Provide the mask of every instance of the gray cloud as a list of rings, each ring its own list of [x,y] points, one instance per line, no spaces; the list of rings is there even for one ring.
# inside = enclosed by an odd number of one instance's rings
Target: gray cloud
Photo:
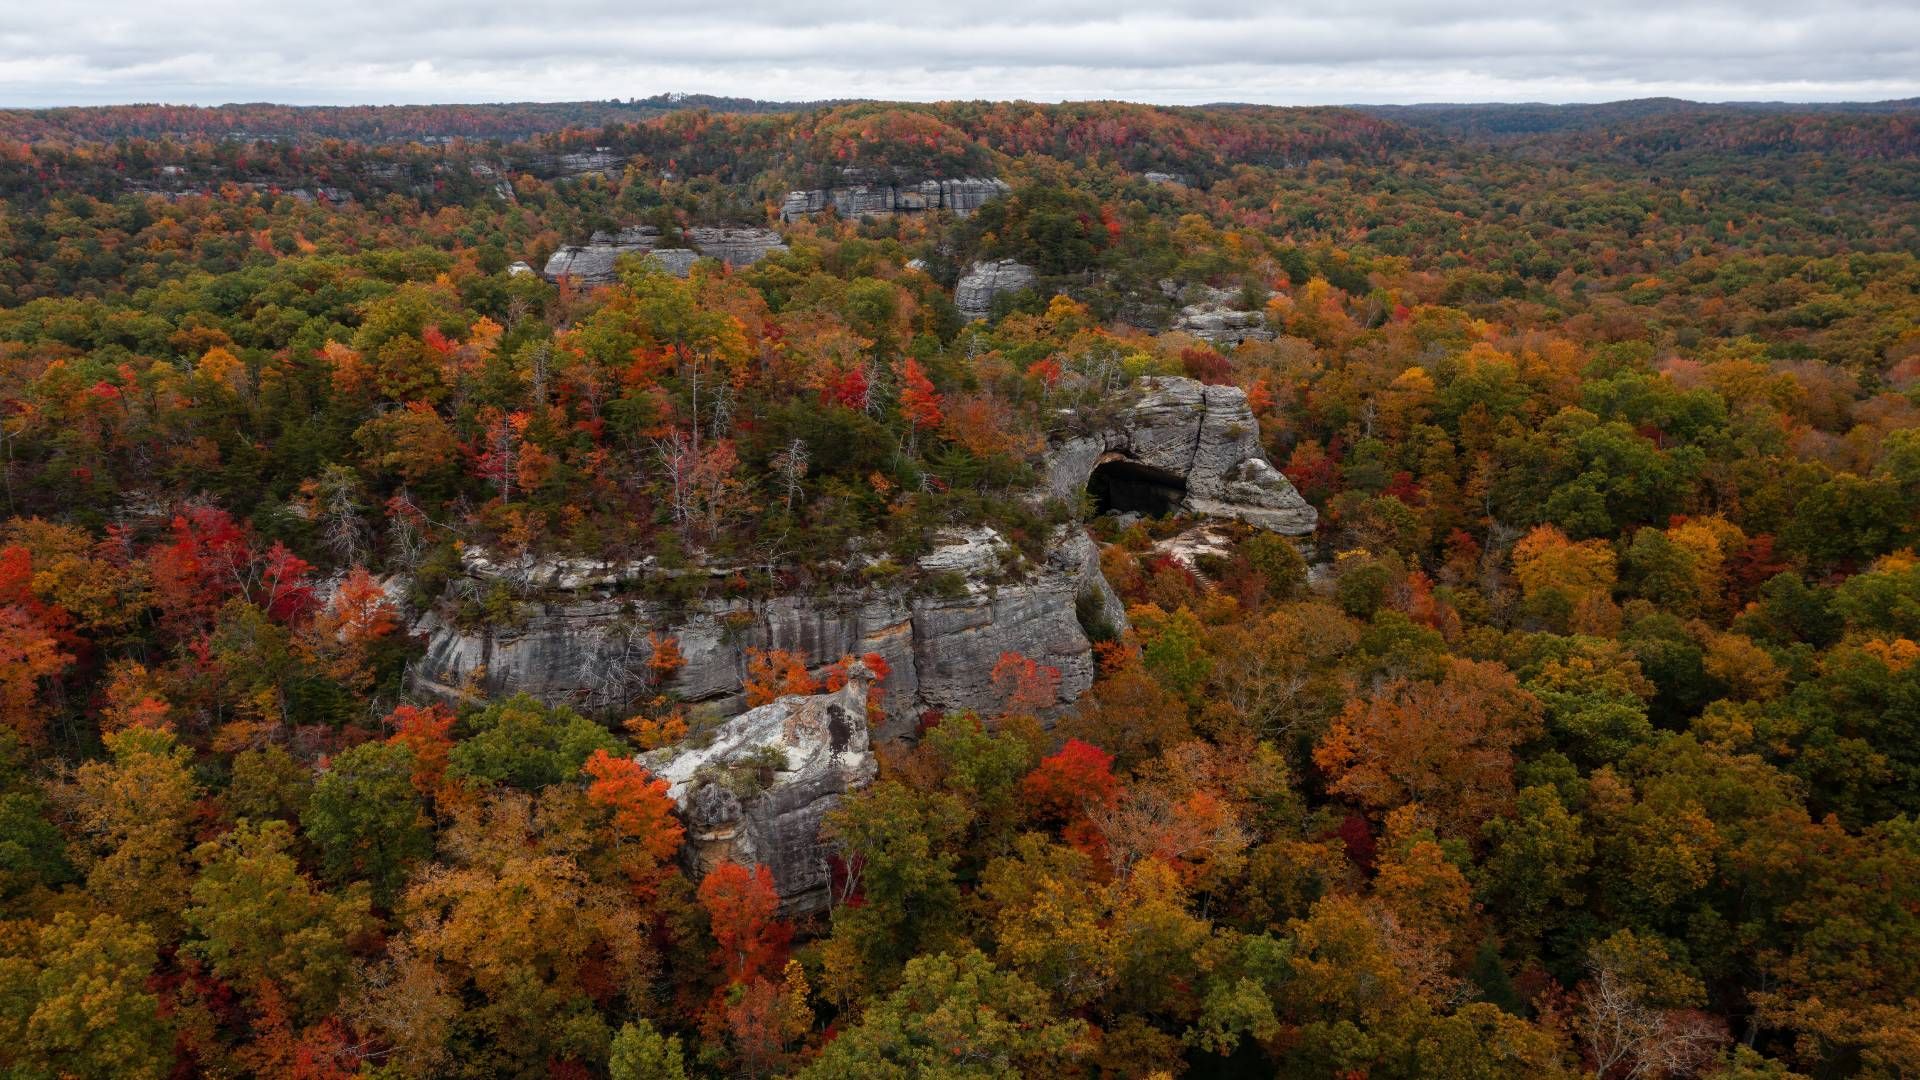
[[[548,4],[501,0],[351,0],[289,6],[256,0],[82,0],[35,4],[17,0],[0,11],[0,105],[148,101],[189,102],[400,103],[629,97],[678,90],[783,99],[838,97],[1083,99],[1112,97],[1178,103],[1224,100],[1304,103],[1460,100],[1597,100],[1663,94],[1705,99],[1872,99],[1920,95],[1920,7],[1874,0],[1711,2],[1692,0],[1498,4],[1477,0],[1363,0],[1323,12],[1248,0],[1206,0],[1176,5],[1129,0],[890,6],[827,0],[806,5],[740,0],[721,6],[601,0]]]

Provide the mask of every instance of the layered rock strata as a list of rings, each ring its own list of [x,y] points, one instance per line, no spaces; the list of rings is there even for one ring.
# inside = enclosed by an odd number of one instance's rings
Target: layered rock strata
[[[863,183],[823,189],[796,190],[789,193],[782,205],[781,218],[789,222],[824,212],[831,207],[841,218],[856,219],[863,217],[945,210],[962,217],[1011,189],[998,178],[961,178],[957,179],[932,179],[913,184],[891,184]]]
[[[1058,704],[1071,703],[1091,685],[1094,669],[1090,643],[1078,619],[1080,606],[1111,626],[1125,625],[1122,606],[1099,571],[1097,548],[1079,527],[1065,527],[1055,535],[1041,564],[1017,566],[1010,547],[990,529],[959,530],[920,561],[904,584],[747,600],[721,600],[680,607],[622,595],[620,587],[658,572],[645,564],[624,567],[591,565],[581,560],[500,566],[475,553],[467,558],[464,591],[478,593],[505,579],[527,598],[510,626],[461,626],[447,603],[426,611],[413,627],[427,649],[410,674],[416,690],[443,696],[525,693],[597,712],[618,711],[644,692],[672,691],[682,699],[728,714],[742,709],[748,649],[785,649],[818,671],[849,655],[878,654],[892,670],[885,683],[883,736],[907,733],[923,710],[997,709],[1001,703],[990,673],[1003,652],[1018,652],[1061,670]],[[644,685],[650,632],[672,635],[686,662],[664,688]]]
[[[685,277],[696,260],[702,257],[717,258],[735,267],[751,265],[772,252],[787,250],[782,238],[770,228],[739,226],[689,228],[683,233],[687,247],[660,248],[661,232],[652,226],[636,226],[612,232],[596,231],[585,244],[564,246],[553,253],[542,272],[548,280],[556,282],[567,276],[581,284],[594,285],[609,284],[616,279],[615,264],[620,257],[631,254],[647,254],[672,274]]]

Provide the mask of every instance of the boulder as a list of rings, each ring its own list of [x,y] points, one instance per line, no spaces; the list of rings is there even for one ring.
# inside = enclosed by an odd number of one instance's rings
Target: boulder
[[[1034,287],[1038,281],[1037,271],[1011,258],[995,261],[976,261],[967,274],[960,278],[956,286],[954,301],[962,316],[970,320],[986,318],[990,313],[993,300],[1000,295],[1014,293]]]
[[[814,696],[784,697],[740,714],[694,740],[642,756],[642,763],[667,783],[687,828],[682,859],[696,882],[723,862],[770,867],[785,913],[800,916],[824,910],[831,904],[829,850],[820,835],[822,820],[848,794],[873,781],[878,768],[870,743],[867,702],[872,673],[856,661],[840,691]]]
[[[1103,418],[1095,431],[1057,440],[1049,449],[1045,465],[1048,495],[1067,500],[1077,500],[1101,470],[1123,479],[1131,502],[1158,488],[1165,507],[1194,515],[1235,519],[1279,533],[1300,536],[1314,531],[1318,513],[1264,455],[1257,425],[1241,388],[1207,385],[1186,377],[1147,377],[1136,383],[1125,406]],[[1113,506],[1117,510],[1140,510],[1142,505]]]

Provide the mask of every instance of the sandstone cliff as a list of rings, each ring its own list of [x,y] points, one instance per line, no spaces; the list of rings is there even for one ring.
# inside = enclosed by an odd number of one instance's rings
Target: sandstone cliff
[[[832,209],[843,219],[945,210],[962,217],[1011,189],[998,178],[963,178],[958,179],[932,179],[913,184],[889,184],[863,183],[823,189],[798,190],[790,192],[782,205],[781,216],[784,221],[793,221]]]
[[[1183,330],[1217,345],[1236,345],[1245,341],[1271,341],[1276,335],[1269,327],[1263,312],[1237,309],[1233,304],[1239,299],[1234,291],[1202,286],[1193,302],[1182,306],[1172,328]]]
[[[574,559],[499,566],[472,552],[466,562],[469,589],[506,578],[527,596],[513,626],[461,627],[445,605],[428,610],[413,628],[427,649],[411,673],[416,689],[450,697],[471,686],[489,694],[526,693],[596,711],[617,710],[642,691],[649,631],[673,635],[687,661],[666,690],[725,713],[741,709],[748,648],[785,649],[798,653],[812,669],[822,669],[848,655],[879,654],[892,669],[886,683],[884,736],[905,733],[922,710],[994,709],[1000,704],[990,673],[1001,652],[1016,651],[1060,669],[1059,704],[1072,702],[1092,684],[1091,647],[1076,614],[1083,593],[1096,617],[1116,627],[1125,623],[1121,605],[1099,571],[1097,548],[1077,526],[1060,529],[1041,564],[1006,569],[1012,551],[992,530],[963,530],[923,558],[907,584],[879,588],[840,588],[816,595],[713,601],[680,608],[621,595],[616,587],[656,571],[648,566],[601,566]],[[943,580],[959,589],[928,590]]]
[[[628,565],[552,558],[501,564],[472,549],[450,594],[482,595],[494,582],[507,582],[521,599],[507,625],[461,626],[448,600],[422,614],[413,628],[427,648],[410,675],[416,689],[449,697],[473,688],[487,694],[526,693],[598,712],[618,711],[644,692],[666,691],[725,714],[741,710],[748,649],[789,649],[818,671],[848,655],[878,654],[890,666],[880,738],[907,733],[923,710],[995,710],[1001,703],[990,673],[1002,652],[1018,652],[1061,670],[1058,705],[1070,704],[1091,685],[1095,664],[1081,615],[1117,629],[1124,626],[1123,607],[1100,571],[1097,547],[1077,525],[1057,529],[1038,564],[1029,564],[990,528],[955,529],[894,585],[840,587],[813,593],[671,605],[642,597],[647,579],[665,572],[648,560]],[[1077,502],[1089,491],[1115,508],[1232,519],[1293,536],[1312,532],[1318,516],[1261,450],[1258,427],[1241,390],[1182,378],[1143,379],[1113,408],[1052,444],[1042,465],[1047,481],[1032,497]],[[644,686],[652,631],[674,636],[686,662],[666,687]]]
[[[745,226],[695,227],[684,230],[685,248],[660,248],[660,230],[650,226],[637,226],[613,232],[595,232],[585,244],[565,246],[555,251],[546,264],[542,274],[552,282],[568,276],[585,285],[609,284],[615,280],[615,260],[628,254],[647,254],[672,274],[684,277],[699,257],[717,258],[733,266],[751,265],[771,252],[787,250],[782,238],[771,229]]]

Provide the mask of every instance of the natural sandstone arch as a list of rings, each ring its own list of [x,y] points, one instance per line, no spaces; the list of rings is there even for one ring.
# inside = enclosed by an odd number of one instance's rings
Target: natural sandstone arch
[[[1144,464],[1118,452],[1109,452],[1102,455],[1090,474],[1086,488],[1093,501],[1096,513],[1137,513],[1151,518],[1178,513],[1186,501],[1187,489],[1184,477],[1171,471]]]
[[[1148,512],[1145,506],[1120,505],[1131,500],[1188,514],[1240,520],[1281,534],[1302,535],[1313,532],[1318,514],[1264,455],[1256,422],[1239,387],[1206,385],[1186,377],[1150,377],[1137,382],[1125,406],[1094,431],[1057,441],[1047,456],[1048,493],[1071,502],[1089,493],[1100,508]]]

